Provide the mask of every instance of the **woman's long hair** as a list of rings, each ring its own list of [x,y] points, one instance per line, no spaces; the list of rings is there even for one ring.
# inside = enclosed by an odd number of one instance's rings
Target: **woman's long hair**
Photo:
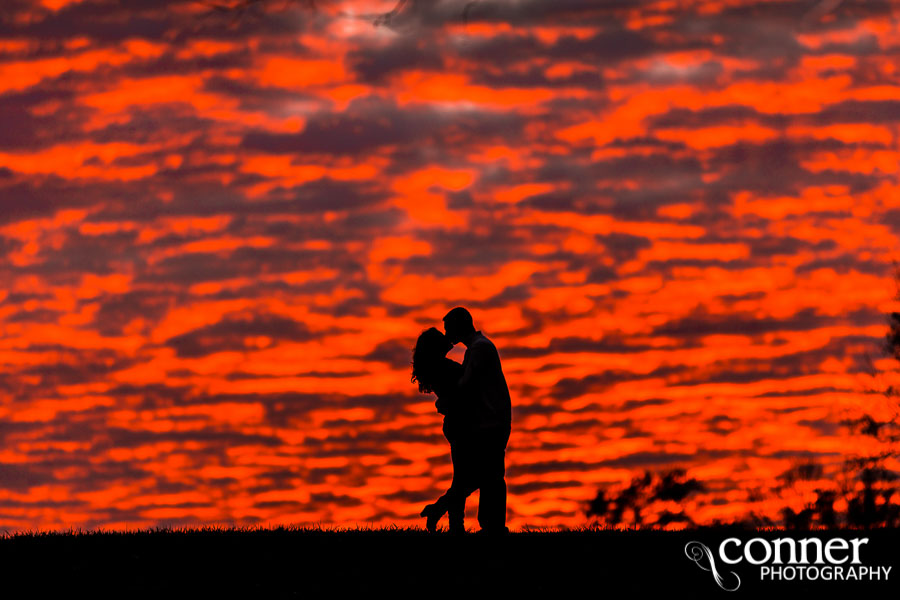
[[[420,334],[413,350],[411,382],[418,382],[419,392],[424,393],[429,393],[433,391],[432,386],[439,362],[453,346],[442,332],[435,327],[431,327]]]

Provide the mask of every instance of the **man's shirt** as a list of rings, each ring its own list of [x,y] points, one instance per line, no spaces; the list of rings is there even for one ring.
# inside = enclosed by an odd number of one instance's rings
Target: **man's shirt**
[[[502,427],[511,427],[511,400],[506,380],[502,371],[499,354],[493,343],[478,330],[465,352],[463,363],[463,374],[458,384],[464,400],[473,401],[476,425],[481,428]]]

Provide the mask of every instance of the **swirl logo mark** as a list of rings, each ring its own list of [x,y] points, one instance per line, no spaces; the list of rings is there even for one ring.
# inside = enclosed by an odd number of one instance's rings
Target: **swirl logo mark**
[[[731,588],[724,586],[724,579],[716,568],[714,556],[707,545],[696,541],[690,541],[685,546],[685,552],[686,556],[697,564],[701,569],[712,572],[716,582],[724,591],[736,591],[740,586],[740,578],[733,570],[731,573],[737,581],[736,585]],[[704,556],[709,563],[709,567],[704,566],[703,562]]]

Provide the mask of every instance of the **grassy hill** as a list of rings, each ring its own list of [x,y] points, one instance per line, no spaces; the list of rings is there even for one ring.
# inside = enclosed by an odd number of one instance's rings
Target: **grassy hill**
[[[737,596],[766,598],[835,591],[876,598],[896,597],[900,573],[891,572],[888,582],[823,581],[760,582],[759,567],[745,563],[732,566],[716,564],[723,576],[732,569],[741,575],[741,587],[733,594],[720,589],[709,571],[704,571],[685,555],[685,545],[692,539],[706,544],[715,553],[721,540],[735,535],[741,539],[815,536],[822,539],[868,537],[863,563],[893,565],[900,556],[898,530],[765,531],[720,527],[678,531],[582,529],[514,532],[502,538],[485,538],[472,534],[459,538],[444,533],[430,534],[420,529],[309,529],[280,527],[271,529],[162,529],[128,532],[77,532],[9,535],[0,539],[0,556],[6,597],[66,597],[87,592],[91,597],[130,598],[219,598],[223,597],[276,598],[360,597],[380,593],[435,597],[510,594],[552,598],[617,596],[627,592],[681,598]]]

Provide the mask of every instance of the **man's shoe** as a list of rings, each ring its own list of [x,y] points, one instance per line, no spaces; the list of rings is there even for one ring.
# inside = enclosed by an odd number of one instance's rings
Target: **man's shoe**
[[[419,516],[426,517],[426,528],[430,533],[435,533],[437,524],[443,514],[444,513],[438,513],[438,507],[436,503],[434,503],[425,506]]]

